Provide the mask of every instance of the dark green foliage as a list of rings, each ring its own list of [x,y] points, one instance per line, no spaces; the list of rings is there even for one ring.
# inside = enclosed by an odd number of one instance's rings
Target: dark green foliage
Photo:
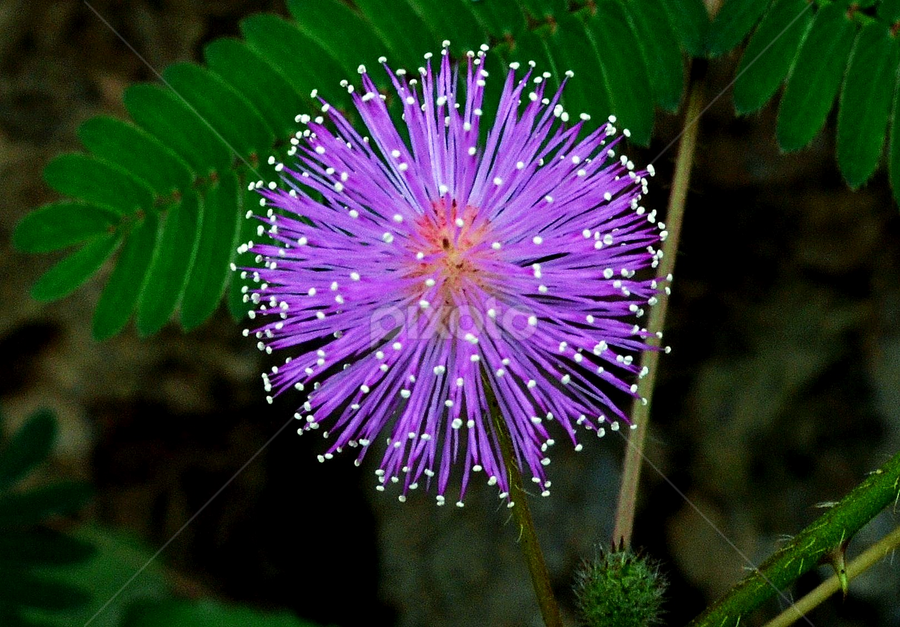
[[[900,0],[882,0],[878,7],[877,12],[878,17],[886,23],[893,24],[900,20]]]
[[[734,90],[735,107],[739,113],[744,114],[755,111],[762,107],[775,92],[787,74],[813,17],[812,4],[802,0],[777,0],[773,6],[760,23],[749,42],[739,64]]]
[[[537,71],[547,71],[553,75],[547,79],[548,86],[546,88],[548,94],[552,94],[559,86],[562,77],[559,73],[548,47],[548,42],[543,33],[527,32],[522,34],[516,39],[515,46],[506,56],[510,61],[519,61],[524,67],[530,61],[534,61],[537,65]],[[566,98],[568,94],[564,94],[564,103],[568,108],[569,102]]]
[[[124,104],[133,120],[184,159],[193,171],[194,175],[205,178],[217,170],[229,168],[232,162],[232,153],[219,134],[209,127],[207,123],[176,94],[168,88],[153,84],[136,84],[127,89],[124,96]]]
[[[846,68],[855,34],[855,29],[842,8],[834,4],[819,11],[800,52],[785,89],[778,116],[777,135],[781,148],[787,151],[800,149],[809,143],[822,127],[834,101]]]
[[[660,0],[685,51],[692,56],[702,56],[705,52],[707,32],[710,26],[710,22],[707,10],[703,0]]]
[[[300,31],[320,45],[335,59],[343,69],[343,73],[327,72],[319,79],[321,85],[320,90],[336,85],[342,79],[351,79],[356,73],[356,68],[361,64],[374,64],[379,57],[386,56],[396,62],[401,59],[395,47],[385,40],[380,32],[373,28],[370,22],[343,2],[339,0],[318,0],[311,2],[304,0],[287,0],[288,8]],[[302,59],[307,52],[302,48],[294,48],[290,53]],[[377,9],[385,11],[383,5]]]
[[[47,517],[72,513],[83,507],[89,499],[92,492],[88,486],[81,482],[59,482],[51,485],[45,485],[26,491],[17,491],[0,494],[0,529],[25,527],[39,523]]]
[[[895,199],[900,199],[900,124],[898,121],[900,114],[900,97],[895,93],[892,115],[889,144],[888,167],[890,182]]]
[[[46,411],[39,411],[27,419],[24,423],[5,445],[0,456],[0,490],[5,490],[20,480],[31,470],[48,456],[56,437],[57,431],[56,421],[53,415]]]
[[[89,203],[106,206],[120,214],[127,214],[151,205],[153,193],[149,187],[119,165],[76,153],[60,155],[50,162],[44,170],[44,178],[52,188],[65,196],[77,198]]]
[[[68,295],[83,284],[86,280],[96,273],[107,259],[113,254],[121,240],[119,234],[105,234],[92,239],[77,251],[60,261],[38,279],[31,291],[32,298],[42,301],[52,301]]]
[[[181,188],[189,186],[192,181],[190,168],[180,157],[154,137],[132,124],[111,117],[99,116],[84,122],[78,129],[79,138],[88,150],[98,157],[113,162],[128,171],[159,195],[168,195]]]
[[[525,30],[526,24],[525,17],[516,0],[493,0],[489,2],[468,3],[476,18],[490,35],[498,40],[510,36],[517,36]]]
[[[644,627],[662,623],[662,606],[666,583],[665,578],[660,574],[657,564],[645,556],[637,555],[628,550],[618,550],[608,551],[600,549],[593,560],[584,564],[576,577],[575,590],[582,623],[588,627]]]
[[[140,334],[155,333],[175,314],[187,330],[198,326],[214,312],[227,288],[229,310],[238,318],[246,313],[241,282],[231,277],[229,266],[249,263],[236,257],[236,246],[255,234],[256,224],[241,219],[259,198],[245,189],[250,181],[278,179],[265,161],[271,153],[283,160],[296,115],[319,107],[312,91],[348,113],[352,103],[340,80],[355,78],[358,65],[374,66],[383,54],[394,67],[418,68],[425,52],[436,52],[447,38],[456,57],[485,43],[493,46],[486,65],[496,76],[505,70],[500,60],[538,61],[538,72],[554,72],[548,87],[556,86],[567,69],[576,72],[564,101],[573,123],[581,112],[592,115],[591,129],[614,113],[636,143],[648,144],[653,126],[654,102],[671,111],[677,108],[683,89],[684,64],[678,45],[698,52],[707,25],[701,2],[606,0],[588,9],[559,0],[394,0],[388,12],[380,2],[364,0],[352,6],[338,0],[296,1],[287,2],[293,21],[266,14],[251,15],[240,24],[246,42],[228,38],[210,43],[204,51],[209,68],[179,62],[163,71],[164,84],[137,84],[126,90],[124,102],[133,123],[102,116],[84,122],[78,134],[90,154],[63,155],[48,165],[44,175],[51,187],[70,199],[40,208],[21,222],[14,236],[19,249],[42,253],[82,245],[45,274],[32,289],[34,297],[47,301],[67,295],[90,277],[119,249],[115,264],[94,316],[94,335],[101,339],[117,334],[135,313]],[[484,104],[487,111],[498,96],[499,81],[493,80]],[[376,70],[372,77],[384,88],[389,81]]]
[[[739,44],[750,31],[767,9],[770,3],[764,0],[729,0],[724,3],[710,26],[706,40],[706,53],[710,56],[718,56],[729,51]]]
[[[611,112],[617,116],[620,127],[629,129],[635,142],[642,145],[648,145],[653,126],[653,98],[643,57],[635,52],[640,50],[640,46],[632,28],[629,15],[622,4],[614,0],[607,0],[598,3],[596,17],[587,22],[587,29],[601,66],[606,87],[610,98]]]
[[[34,564],[29,573],[35,578],[64,590],[83,588],[89,593],[87,602],[59,611],[50,610],[46,606],[22,608],[19,616],[43,627],[65,627],[85,625],[91,619],[90,627],[229,627],[233,625],[260,627],[313,627],[310,623],[298,619],[288,612],[260,611],[240,605],[225,605],[214,600],[176,598],[171,586],[178,579],[165,569],[162,559],[154,559],[157,547],[149,546],[128,533],[88,523],[80,526],[68,536],[51,537],[43,533],[30,539],[24,551],[14,547],[20,556]],[[3,565],[7,544],[0,536],[0,569]],[[56,554],[49,556],[50,548],[63,553],[69,558],[61,561]],[[18,624],[7,620],[0,609],[0,625]]]
[[[203,216],[197,193],[190,189],[176,205],[169,209],[164,219],[163,231],[157,246],[157,252],[150,267],[146,285],[139,299],[136,321],[138,330],[141,334],[146,335],[156,332],[164,325],[171,316],[182,297],[197,248]]]
[[[340,65],[331,54],[320,44],[290,22],[274,15],[256,14],[241,22],[241,30],[250,47],[285,77],[300,96],[309,101],[312,89],[317,89],[322,96],[339,107],[346,108],[349,102],[345,90],[339,88],[339,80],[350,77],[350,70]],[[255,97],[252,93],[247,96]]]
[[[311,624],[300,620],[288,612],[264,613],[246,607],[225,605],[210,600],[192,601],[170,600],[144,601],[131,604],[121,626],[126,627],[160,627],[174,625],[189,625],[193,627],[313,627]]]
[[[649,75],[650,83],[656,105],[672,113],[678,109],[684,88],[685,72],[679,49],[679,41],[666,13],[663,6],[663,0],[630,0],[627,4],[637,37],[641,43],[641,48]]]
[[[270,150],[274,139],[274,134],[255,108],[236,90],[208,70],[191,63],[177,63],[167,68],[163,74],[163,78],[174,91],[199,117],[202,121],[228,145],[229,151],[246,160],[255,153]]]
[[[519,3],[527,14],[533,19],[538,20],[557,19],[562,15],[566,13],[567,8],[567,4],[566,0],[519,0]]]
[[[441,40],[442,32],[435,29],[424,19],[404,0],[391,3],[391,10],[384,10],[383,0],[356,0],[355,3],[368,18],[372,28],[380,34],[382,41],[391,42],[403,59],[421,58],[426,52],[434,52],[434,42]],[[371,63],[371,59],[364,62]],[[387,55],[386,51],[381,53]]]
[[[90,487],[80,482],[59,482],[25,490],[18,488],[18,484],[49,455],[56,438],[57,428],[55,416],[42,410],[31,416],[0,448],[0,582],[0,625],[32,624],[23,613],[33,609],[54,613],[76,609],[86,604],[90,597],[87,591],[78,586],[56,581],[39,573],[35,569],[51,570],[63,566],[84,562],[92,557],[94,550],[91,545],[40,525],[50,517],[75,513],[83,507],[91,495]]]
[[[37,577],[26,571],[24,572],[7,573],[0,589],[0,605],[16,605],[29,608],[37,608],[54,611],[70,610],[86,604],[90,598],[88,592],[78,588]]]
[[[437,36],[432,45],[435,45],[445,38],[451,40],[451,49],[457,56],[461,56],[465,51],[478,49],[480,45],[486,43],[489,38],[485,29],[475,17],[471,3],[442,0],[408,0],[420,17],[431,25]]]
[[[225,77],[240,94],[254,94],[253,103],[278,138],[291,133],[295,129],[294,116],[300,111],[308,107],[308,101],[297,93],[283,75],[263,60],[258,53],[239,40],[228,38],[223,38],[210,43],[203,52],[208,66],[220,77]]]
[[[726,0],[707,34],[707,51],[711,56],[725,52],[743,37],[739,34],[761,19],[743,54],[737,72],[734,90],[735,107],[740,114],[759,110],[776,92],[787,74],[786,85],[778,116],[777,135],[780,146],[787,151],[800,149],[808,144],[823,126],[840,87],[838,116],[837,160],[846,181],[853,188],[863,185],[876,169],[882,153],[887,127],[891,127],[889,168],[896,199],[900,199],[896,134],[891,109],[900,59],[896,31],[900,17],[900,0],[809,2],[805,0],[776,0],[767,13],[760,9],[766,2],[751,3],[746,0]]]
[[[896,82],[898,59],[898,43],[886,26],[878,21],[863,28],[856,39],[842,90],[838,115],[837,152],[838,163],[846,181],[852,187],[858,187],[867,181],[877,166],[883,147],[889,112]]]
[[[48,252],[65,248],[85,241],[94,237],[108,233],[113,230],[118,222],[119,216],[116,212],[104,206],[79,202],[63,201],[43,206],[25,217],[19,224],[14,234],[13,243],[18,249],[29,252]]]
[[[569,80],[564,93],[567,107],[571,115],[575,114],[597,112],[610,110],[610,103],[602,68],[596,54],[584,54],[580,46],[570,45],[574,41],[583,42],[592,47],[591,37],[587,31],[586,21],[580,16],[566,15],[557,22],[557,26],[550,36],[550,46],[556,51],[558,62],[574,73],[573,79]]]
[[[98,339],[105,339],[114,335],[122,329],[130,318],[139,298],[159,240],[159,219],[156,211],[152,210],[134,225],[124,244],[116,265],[101,295],[93,317],[93,335]]]
[[[313,627],[287,612],[260,612],[244,606],[228,606],[209,600],[175,600],[169,590],[170,580],[152,550],[124,533],[87,524],[68,532],[58,531],[59,523],[50,527],[45,524],[52,518],[78,513],[93,495],[90,486],[82,482],[63,481],[22,489],[20,484],[40,465],[45,462],[56,441],[57,421],[52,412],[40,411],[30,417],[4,441],[0,415],[0,583],[0,626],[61,627],[90,623],[98,627],[167,627],[174,625],[221,627],[256,625],[263,627]],[[132,584],[131,579],[138,571],[140,575]]]
[[[237,237],[241,219],[239,212],[239,190],[237,176],[229,172],[224,174],[219,182],[211,187],[204,202],[203,217],[194,260],[181,305],[181,321],[186,329],[194,328],[204,321],[214,310],[223,294],[230,271],[228,266],[238,244]]]
[[[0,537],[0,564],[11,566],[37,565],[46,566],[66,565],[85,561],[95,554],[95,548],[89,543],[54,530],[39,527],[26,530],[7,530]]]
[[[864,12],[841,2],[824,7],[804,0],[727,0],[711,23],[702,0],[601,0],[595,3],[537,0],[391,0],[389,9],[374,0],[355,2],[293,0],[287,3],[292,20],[264,13],[251,16],[240,23],[244,41],[228,38],[209,43],[204,52],[208,68],[191,63],[178,63],[163,71],[164,84],[137,84],[126,90],[124,101],[132,123],[102,116],[84,122],[78,133],[89,154],[63,154],[48,165],[44,174],[50,186],[68,199],[40,208],[21,222],[13,237],[18,248],[31,252],[46,252],[79,246],[38,280],[31,293],[37,298],[49,301],[70,294],[113,256],[116,261],[94,317],[94,336],[104,338],[118,333],[135,313],[139,333],[152,334],[175,316],[187,330],[200,325],[214,312],[225,294],[233,316],[245,315],[241,280],[232,276],[228,266],[249,264],[237,257],[236,246],[254,235],[256,224],[242,219],[259,199],[246,189],[250,182],[278,180],[267,160],[270,154],[285,160],[297,113],[313,113],[320,105],[313,92],[353,117],[351,99],[340,80],[355,81],[358,65],[367,65],[380,88],[389,82],[374,66],[383,54],[393,67],[418,68],[424,52],[436,52],[446,38],[455,57],[486,43],[491,49],[485,67],[494,75],[483,108],[490,113],[507,62],[536,60],[536,72],[552,71],[548,90],[558,84],[567,69],[574,72],[563,101],[571,123],[582,113],[590,114],[589,130],[614,114],[636,144],[650,143],[656,106],[675,112],[683,98],[685,70],[681,49],[695,56],[725,54],[753,31],[741,60],[734,91],[735,105],[742,114],[760,109],[789,75],[778,124],[778,139],[786,150],[804,146],[823,125],[842,76],[848,73],[841,97],[839,156],[842,171],[853,186],[865,182],[877,163],[883,141],[895,62],[896,41],[884,30],[900,16],[900,1],[876,2]],[[852,54],[858,61],[846,72],[849,44],[864,23],[882,24],[881,37],[860,37]],[[892,147],[892,177],[899,158]],[[862,91],[859,86],[876,84],[879,89]]]

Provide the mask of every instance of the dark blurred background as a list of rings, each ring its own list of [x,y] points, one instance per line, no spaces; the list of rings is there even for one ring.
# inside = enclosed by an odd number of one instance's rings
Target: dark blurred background
[[[735,118],[727,86],[737,60],[719,59],[707,68],[711,95],[726,92],[703,116],[666,336],[673,350],[661,362],[648,454],[653,463],[755,564],[820,514],[815,504],[838,499],[900,448],[900,220],[883,171],[857,193],[846,189],[835,166],[833,121],[806,151],[781,156],[774,140],[775,107],[749,118]],[[56,198],[41,180],[42,167],[58,152],[80,149],[75,128],[100,112],[125,117],[121,92],[133,81],[155,80],[155,74],[84,4],[72,1],[1,0],[0,5],[0,178],[4,190],[0,224],[0,399],[10,429],[36,408],[52,407],[61,419],[62,438],[51,474],[90,479],[99,492],[87,516],[109,527],[128,529],[156,548],[165,542],[290,418],[298,399],[286,397],[266,406],[258,373],[271,366],[224,311],[190,335],[171,324],[156,336],[140,340],[133,328],[100,345],[90,338],[90,318],[103,282],[95,280],[63,301],[43,306],[27,296],[31,284],[56,259],[17,253],[9,242],[14,226],[30,209]],[[359,470],[346,458],[319,465],[320,439],[298,437],[288,428],[161,554],[177,592],[287,609],[326,625],[540,625],[509,513],[487,486],[472,489],[464,509],[435,507],[432,496],[421,493],[404,504],[374,489],[374,454]],[[670,581],[667,624],[682,625],[741,576],[749,564],[654,471],[645,467],[634,543],[661,561]],[[613,434],[576,454],[560,444],[550,469],[554,494],[533,504],[551,573],[572,623],[571,578],[581,559],[609,542],[624,442]],[[171,62],[200,59],[203,45],[218,36],[237,35],[239,19],[260,10],[285,13],[282,3],[244,0],[214,2],[94,0],[91,4],[158,72]],[[900,562],[890,559],[852,583],[848,600],[832,599],[810,617],[816,627],[900,625]],[[637,164],[647,164],[678,134],[682,120],[659,115],[652,147],[628,152]],[[665,209],[675,148],[658,158],[649,206]],[[898,524],[898,513],[887,511],[851,543],[851,557]],[[785,593],[798,598],[830,573],[824,567]],[[785,606],[774,600],[747,625],[756,625]]]

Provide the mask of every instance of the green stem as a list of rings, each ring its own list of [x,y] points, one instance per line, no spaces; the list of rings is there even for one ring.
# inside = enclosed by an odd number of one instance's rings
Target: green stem
[[[835,575],[822,583],[763,627],[787,627],[801,618],[836,592],[842,588],[839,576]],[[851,580],[858,576],[883,559],[886,555],[900,546],[900,527],[897,528],[868,549],[849,564],[846,569],[847,581]]]
[[[900,452],[881,468],[873,473],[837,504],[796,536],[691,623],[689,627],[736,627],[748,614],[789,584],[818,565],[823,558],[854,536],[856,532],[891,502],[900,500]]]
[[[647,401],[634,403],[631,416],[633,427],[629,434],[613,534],[613,544],[630,545],[633,528],[637,494],[649,417],[659,358],[659,349],[644,352],[641,365],[648,368],[648,375],[638,382],[638,397]],[[702,82],[695,80],[692,84],[685,116],[686,126],[680,139],[666,217],[666,229],[668,236],[662,245],[663,257],[660,263],[659,272],[662,277],[670,277],[674,269],[682,225],[686,199],[698,133],[698,118],[702,111],[703,99]],[[668,298],[661,298],[658,304],[651,308],[647,328],[656,337],[662,332],[665,322]]]
[[[549,575],[537,537],[527,498],[508,427],[494,399],[488,398],[506,469],[509,486],[509,495],[514,517],[519,529],[519,544],[528,567],[538,603],[546,627],[562,627],[562,621],[550,581]]]

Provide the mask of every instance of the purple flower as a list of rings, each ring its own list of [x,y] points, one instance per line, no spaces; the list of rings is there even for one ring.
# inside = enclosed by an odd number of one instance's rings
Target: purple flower
[[[288,350],[292,356],[262,379],[270,396],[293,387],[309,396],[295,417],[303,423],[300,433],[322,427],[331,445],[320,461],[348,447],[358,449],[357,465],[379,434],[388,440],[378,471],[379,488],[398,482],[402,499],[420,484],[436,487],[438,504],[443,504],[453,466],[461,466],[460,506],[472,473],[480,473],[507,498],[509,483],[489,405],[494,398],[511,437],[521,470],[547,495],[547,450],[554,442],[548,427],[567,434],[577,450],[579,429],[602,435],[628,418],[608,396],[614,387],[636,397],[634,356],[646,347],[648,332],[636,323],[661,289],[652,271],[659,259],[660,224],[639,203],[647,181],[626,157],[615,156],[615,119],[579,140],[582,121],[571,126],[560,102],[561,91],[545,96],[546,77],[530,69],[519,79],[512,64],[484,147],[478,145],[487,72],[483,68],[484,52],[469,53],[463,85],[444,48],[437,73],[428,62],[415,79],[384,66],[403,108],[404,128],[397,128],[379,91],[362,66],[362,92],[347,88],[370,136],[364,137],[323,100],[323,117],[297,116],[306,126],[294,142],[295,170],[278,163],[287,190],[256,183],[269,212],[262,219],[276,245],[247,243],[261,267],[243,272],[258,284],[249,296],[266,323],[255,331],[261,350]]]

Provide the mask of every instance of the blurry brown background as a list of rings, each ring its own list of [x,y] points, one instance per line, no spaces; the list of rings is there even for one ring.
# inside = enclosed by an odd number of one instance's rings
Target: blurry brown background
[[[775,107],[749,118],[735,119],[728,92],[704,116],[666,335],[674,351],[663,358],[648,456],[755,564],[818,514],[815,503],[837,499],[900,448],[900,217],[881,170],[865,189],[852,194],[842,183],[834,161],[833,124],[802,154],[780,155],[774,141]],[[28,297],[29,286],[55,259],[16,253],[9,242],[14,225],[32,208],[56,198],[41,180],[41,169],[54,154],[79,148],[75,131],[80,122],[101,112],[125,117],[121,94],[130,82],[156,79],[152,71],[81,2],[4,0],[0,4],[0,276],[0,402],[10,429],[37,407],[53,407],[62,420],[62,442],[53,472],[92,479],[99,491],[89,515],[109,525],[125,527],[159,547],[274,434],[295,409],[296,397],[265,404],[258,374],[268,365],[224,311],[190,335],[171,325],[158,335],[141,341],[132,328],[102,345],[90,339],[90,317],[103,282],[95,280],[62,302],[42,306]],[[538,625],[537,611],[507,509],[498,505],[494,489],[473,488],[465,508],[436,508],[430,495],[420,494],[404,504],[374,490],[374,456],[359,470],[346,457],[321,466],[314,460],[323,443],[285,431],[162,554],[181,592],[294,609],[301,616],[336,625]],[[682,625],[742,575],[747,563],[655,472],[646,468],[634,542],[661,561],[672,583],[668,599],[669,625]],[[571,617],[569,582],[579,560],[609,540],[623,441],[614,434],[577,455],[560,444],[550,468],[554,494],[533,504],[550,569]],[[283,3],[242,0],[216,2],[95,0],[95,9],[158,71],[174,61],[200,59],[203,44],[222,35],[238,35],[238,20],[260,9],[284,13]],[[834,598],[810,617],[816,626],[900,625],[900,560],[884,563],[852,584],[846,603]],[[660,115],[653,147],[629,152],[636,163],[646,163],[676,136],[681,121]],[[660,157],[649,204],[665,208],[674,151]],[[899,515],[886,511],[851,544],[851,556],[897,524]],[[734,74],[734,57],[709,65],[710,92],[719,93]],[[820,581],[813,573],[787,593],[798,596]]]

